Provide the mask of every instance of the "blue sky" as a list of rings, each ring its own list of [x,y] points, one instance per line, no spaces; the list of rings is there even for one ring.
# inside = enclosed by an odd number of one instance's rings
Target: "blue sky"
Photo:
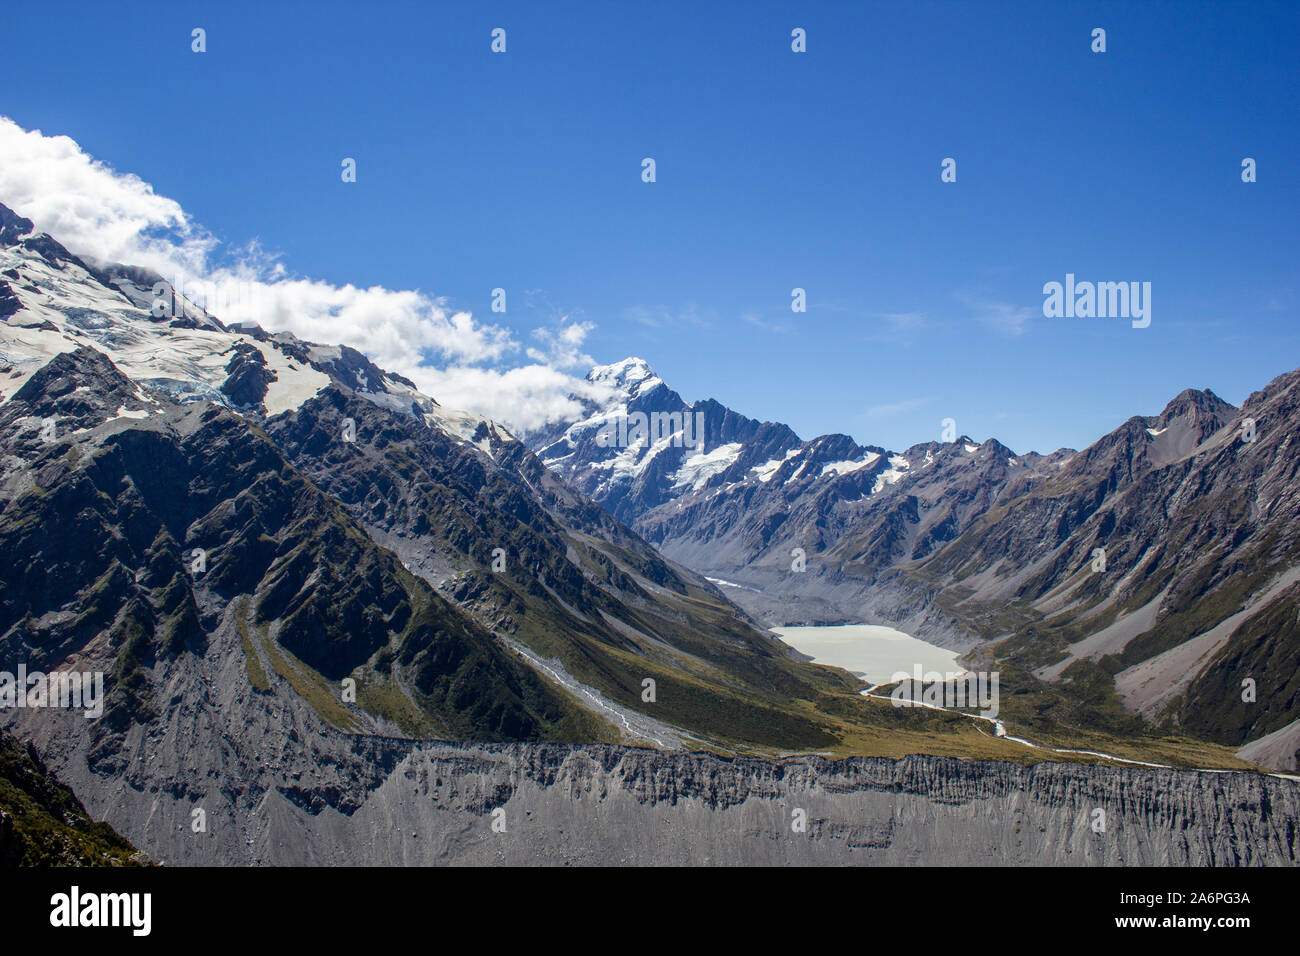
[[[6,7],[6,59],[0,111],[26,129],[70,136],[90,155],[140,177],[226,242],[261,241],[291,272],[337,283],[420,290],[511,331],[525,347],[537,328],[590,322],[583,350],[602,363],[640,354],[687,399],[713,397],[755,418],[785,421],[805,437],[838,430],[893,449],[936,438],[945,416],[975,438],[997,437],[1018,451],[1085,445],[1132,414],[1155,414],[1183,387],[1208,387],[1234,403],[1300,362],[1300,189],[1293,165],[1300,154],[1300,7],[1294,4],[865,3],[47,4]],[[1123,319],[1044,319],[1042,286],[1070,272],[1082,280],[1152,282],[1152,325],[1135,330]],[[492,288],[507,289],[507,314],[489,312]],[[340,182],[341,158],[357,159],[358,182]],[[507,53],[489,52],[492,28],[507,29]],[[1242,157],[1258,161],[1258,183],[1241,183]],[[808,53],[790,52],[792,28],[807,29]],[[791,288],[807,289],[808,312],[791,313]],[[957,183],[940,183],[942,158],[957,159]],[[190,29],[206,29],[208,52],[190,52]],[[1092,28],[1107,30],[1107,53],[1090,52]],[[641,159],[656,159],[657,183],[641,182]]]

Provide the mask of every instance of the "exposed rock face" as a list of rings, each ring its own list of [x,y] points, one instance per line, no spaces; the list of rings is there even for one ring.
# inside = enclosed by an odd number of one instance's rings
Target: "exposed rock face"
[[[478,416],[447,409],[349,347],[318,345],[244,324],[228,328],[145,269],[83,262],[10,211],[1,213],[14,240],[0,244],[0,266],[37,284],[18,293],[21,306],[0,331],[0,528],[0,541],[15,555],[14,568],[0,570],[0,650],[46,662],[90,648],[115,654],[109,698],[126,688],[125,673],[145,682],[156,657],[193,651],[231,607],[245,609],[255,657],[264,639],[292,653],[338,696],[337,682],[350,675],[360,683],[359,711],[346,720],[366,726],[376,715],[414,736],[452,736],[456,726],[470,739],[666,740],[682,732],[782,749],[833,746],[839,720],[810,713],[804,703],[831,692],[859,711],[854,680],[799,661],[699,576],[673,564],[618,521],[552,474],[504,428]],[[627,713],[643,708],[647,679],[658,686],[657,708],[644,719]],[[197,548],[210,570],[188,570]]]
[[[1058,474],[979,519],[959,539],[916,568],[914,579],[961,597],[952,614],[973,620],[984,614],[1013,635],[998,653],[1032,668],[1047,681],[1082,683],[1099,675],[1112,680],[1122,706],[1146,720],[1237,747],[1295,722],[1300,706],[1300,463],[1294,443],[1300,423],[1300,371],[1280,375],[1236,410],[1208,392],[1184,391],[1156,418],[1134,418],[1071,459]]]
[[[261,665],[256,643],[267,637],[333,685],[370,659],[381,660],[424,702],[430,733],[517,741],[578,732],[587,720],[584,711],[519,662],[484,629],[403,569],[397,557],[376,545],[325,495],[286,462],[263,433],[223,407],[136,399],[137,388],[99,351],[85,347],[50,360],[0,410],[0,449],[0,539],[10,559],[0,574],[0,656],[49,670],[77,658],[108,674],[108,715],[92,731],[107,753],[129,720],[154,721],[172,705],[168,694],[151,685],[150,671],[187,655],[204,655],[209,629],[226,620],[246,629],[247,649],[236,643],[229,650],[255,670]],[[368,720],[359,713],[349,716],[330,687],[321,701],[343,723]],[[286,666],[275,648],[261,647],[272,667]],[[44,420],[58,423],[53,440],[38,437]],[[132,402],[141,406],[138,418],[127,413]]]
[[[677,500],[693,488],[716,487],[726,475],[742,475],[752,466],[758,466],[801,445],[799,437],[787,426],[750,420],[711,400],[689,404],[665,384],[641,358],[628,358],[621,362],[593,369],[587,377],[599,398],[573,397],[583,406],[583,419],[544,428],[525,439],[548,465],[553,465],[572,486],[598,500],[610,513],[629,523],[663,503]],[[635,416],[674,416],[666,427],[673,436],[661,441],[651,436],[638,439],[634,427],[625,444],[600,438],[601,427]],[[833,451],[844,457],[862,451],[846,436],[833,436],[839,440]],[[698,459],[705,450],[716,454],[707,464]],[[698,434],[694,428],[697,414],[704,428]]]
[[[234,348],[232,357],[226,367],[229,376],[220,388],[239,407],[262,408],[269,385],[276,379],[276,373],[268,368],[265,358],[259,349],[246,343],[238,343]]]
[[[140,794],[170,793],[178,805],[248,777],[269,759],[293,781],[283,792],[342,808],[360,803],[388,769],[376,740],[395,738],[598,743],[643,740],[670,747],[692,739],[784,750],[832,747],[854,723],[897,723],[898,715],[864,704],[850,676],[802,663],[698,576],[670,563],[618,521],[563,483],[502,427],[440,405],[346,347],[322,346],[244,326],[228,329],[183,301],[154,315],[156,276],[121,266],[90,267],[48,243],[0,247],[0,265],[31,274],[45,292],[20,294],[24,307],[0,331],[9,373],[0,383],[0,575],[0,657],[6,665],[103,672],[106,693],[103,719],[62,721],[59,714],[0,714],[74,773],[84,798],[103,810],[132,805]],[[360,735],[343,745],[380,762],[351,761],[327,793],[309,785],[317,773],[329,727]],[[303,717],[289,741],[252,729],[301,709]],[[228,796],[226,831],[249,809]],[[179,314],[186,325],[158,321]]]
[[[6,319],[17,312],[23,306],[14,292],[8,281],[0,279],[0,320]]]
[[[210,728],[200,706],[178,705],[166,734],[135,728],[127,764],[111,775],[90,770],[84,737],[60,735],[59,772],[89,796],[88,805],[156,858],[171,864],[601,864],[1202,865],[1296,865],[1300,783],[1244,773],[1200,773],[1044,763],[1030,766],[935,757],[758,760],[596,745],[456,744],[320,732],[294,702],[268,704],[268,699],[214,685],[210,693],[230,697],[239,719]],[[194,731],[217,732],[216,746],[192,747],[185,742]],[[196,807],[206,813],[207,831],[195,834],[189,825]],[[807,830],[796,832],[797,810],[806,814]],[[1105,832],[1093,828],[1103,810]]]

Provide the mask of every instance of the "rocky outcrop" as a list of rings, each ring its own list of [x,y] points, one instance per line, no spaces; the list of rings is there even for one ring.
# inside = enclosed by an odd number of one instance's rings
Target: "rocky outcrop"
[[[106,824],[93,822],[70,789],[54,778],[33,748],[0,731],[0,867],[27,866],[114,866],[146,864],[148,860]]]
[[[226,367],[228,377],[220,388],[236,406],[246,408],[262,408],[268,387],[276,378],[275,372],[267,367],[265,358],[259,349],[247,343],[239,342],[233,348],[233,354]]]
[[[1046,763],[1029,765],[932,757],[762,760],[595,745],[464,744],[308,732],[299,708],[244,694],[239,723],[221,727],[219,745],[192,748],[184,742],[199,709],[179,707],[171,733],[138,735],[131,741],[129,762],[114,775],[91,770],[81,738],[63,735],[54,745],[62,772],[115,827],[167,864],[503,864],[786,865],[1296,865],[1300,783],[1246,773],[1206,773]],[[195,809],[203,809],[207,829],[196,834],[191,825]]]

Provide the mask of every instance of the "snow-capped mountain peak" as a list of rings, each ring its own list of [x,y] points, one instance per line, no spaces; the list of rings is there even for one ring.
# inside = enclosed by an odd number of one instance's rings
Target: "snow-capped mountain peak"
[[[666,387],[663,381],[643,358],[629,357],[618,362],[594,367],[587,375],[587,381],[613,390],[615,399],[631,399],[645,395],[660,387]]]
[[[380,369],[354,348],[308,343],[288,333],[269,333],[252,323],[227,326],[185,297],[163,278],[143,268],[83,260],[9,208],[0,203],[0,403],[17,393],[34,372],[56,356],[88,346],[104,354],[136,384],[180,402],[207,400],[260,419],[295,410],[333,384],[352,391],[369,402],[416,418],[491,455],[494,443],[515,441],[505,428],[478,415],[444,408],[403,377]]]

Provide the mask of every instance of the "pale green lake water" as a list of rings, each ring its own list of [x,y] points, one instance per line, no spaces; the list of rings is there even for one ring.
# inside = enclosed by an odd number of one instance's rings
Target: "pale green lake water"
[[[815,662],[839,667],[864,676],[870,683],[886,683],[898,672],[912,673],[915,666],[920,663],[921,670],[960,674],[965,672],[957,663],[958,652],[937,647],[890,627],[874,625],[841,625],[837,626],[804,626],[771,628],[785,642],[797,650],[814,658]]]

